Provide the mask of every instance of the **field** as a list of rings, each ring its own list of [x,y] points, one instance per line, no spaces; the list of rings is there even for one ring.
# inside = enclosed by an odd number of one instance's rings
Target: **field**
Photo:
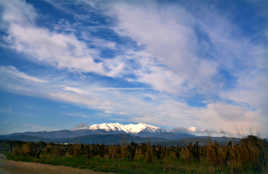
[[[21,162],[4,160],[0,160],[0,174],[104,174],[101,172],[96,172],[91,170],[83,169],[79,169],[63,166],[56,166],[44,164],[35,163],[27,162]]]

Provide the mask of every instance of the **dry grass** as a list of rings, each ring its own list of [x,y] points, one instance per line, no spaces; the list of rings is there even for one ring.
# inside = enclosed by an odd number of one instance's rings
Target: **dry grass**
[[[56,166],[44,164],[35,163],[25,162],[20,162],[5,160],[0,160],[0,174],[105,174],[102,172],[97,172],[90,170],[82,169],[78,169],[69,167],[61,166]]]

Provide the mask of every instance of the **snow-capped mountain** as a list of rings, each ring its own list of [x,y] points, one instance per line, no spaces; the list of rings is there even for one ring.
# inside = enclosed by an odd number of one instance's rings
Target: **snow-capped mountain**
[[[183,130],[174,132],[159,128],[159,127],[143,123],[130,124],[110,123],[103,123],[101,124],[94,124],[89,126],[84,124],[79,124],[76,129],[67,130],[47,131],[31,132],[27,132],[17,133],[6,135],[0,135],[0,140],[9,140],[32,141],[40,141],[61,143],[64,142],[76,143],[91,144],[120,144],[123,138],[129,142],[133,142],[142,143],[150,141],[151,142],[163,142],[172,140],[172,141],[181,139],[185,138],[194,137],[194,136],[188,133]]]
[[[85,126],[77,128],[78,129],[82,129],[97,130],[114,131],[124,132],[126,133],[133,134],[137,134],[144,131],[153,133],[155,132],[159,132],[161,129],[158,127],[151,125],[143,123],[132,124],[128,124],[112,123],[104,123],[100,124],[94,124],[89,126]]]

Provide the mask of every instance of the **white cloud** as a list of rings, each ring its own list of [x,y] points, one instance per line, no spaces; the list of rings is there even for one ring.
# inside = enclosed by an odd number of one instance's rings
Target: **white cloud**
[[[80,89],[72,87],[66,86],[64,88],[65,91],[69,91],[79,94],[85,94],[86,92]]]
[[[8,24],[8,31],[9,35],[6,39],[15,50],[28,54],[28,58],[34,61],[48,64],[58,68],[68,69],[71,71],[88,72],[92,72],[108,76],[119,77],[126,73],[137,73],[138,81],[149,84],[157,90],[180,94],[182,89],[186,83],[190,83],[190,86],[195,87],[195,83],[202,84],[202,88],[211,88],[212,84],[209,79],[215,74],[217,65],[213,62],[199,60],[194,53],[196,45],[196,39],[190,22],[192,18],[187,12],[182,9],[177,10],[172,8],[159,12],[150,8],[149,12],[143,8],[134,7],[135,10],[129,11],[132,7],[125,4],[116,5],[115,11],[120,14],[116,14],[119,18],[119,29],[123,29],[131,37],[147,47],[146,51],[149,52],[149,57],[140,57],[147,56],[144,52],[131,54],[131,58],[127,54],[113,59],[103,60],[97,63],[93,59],[99,59],[99,52],[95,49],[88,48],[86,44],[78,39],[72,34],[66,34],[53,32],[45,28],[37,27],[35,21],[37,17],[36,13],[32,7],[23,2],[15,2],[11,8],[10,3],[3,3],[5,10],[3,17],[4,21]],[[102,40],[90,37],[95,44],[100,44],[110,48],[115,48],[115,43]],[[141,70],[134,70],[128,66],[126,59],[132,59],[143,66]],[[32,9],[27,13],[21,10],[25,8]],[[169,66],[166,68],[159,66],[159,63]],[[159,32],[166,35],[163,37],[158,37]],[[185,16],[176,20],[177,15]],[[16,13],[9,9],[17,9]],[[16,15],[21,16],[16,20]],[[27,16],[33,16],[29,20]],[[137,20],[142,18],[147,20]],[[132,19],[130,24],[128,19]],[[176,11],[176,15],[172,14]],[[150,63],[146,63],[148,59]]]
[[[193,132],[193,133],[196,132],[197,128],[196,130],[196,127],[192,126],[188,128],[188,131]]]
[[[255,119],[261,123],[258,128],[261,132],[267,133],[268,131],[267,127],[268,123],[268,119],[267,115],[268,111],[268,97],[267,92],[268,86],[267,75],[267,71],[266,73],[264,72],[254,71],[250,73],[249,73],[239,76],[237,86],[231,90],[220,93],[222,97],[227,98],[236,102],[241,103],[247,104],[251,107],[254,108],[255,112],[259,115],[260,115],[258,119],[257,118]]]
[[[146,47],[145,51],[149,53],[151,61],[149,65],[142,62],[148,62],[144,57],[138,60],[146,69],[147,73],[145,71],[139,72],[140,81],[151,84],[156,89],[164,90],[171,92],[177,91],[177,95],[181,92],[181,88],[187,83],[191,86],[200,88],[209,89],[216,85],[211,82],[211,78],[217,73],[217,63],[211,60],[206,60],[198,57],[197,52],[198,47],[197,36],[195,35],[194,26],[195,19],[186,11],[182,8],[178,7],[167,7],[161,8],[155,4],[148,4],[138,5],[134,3],[116,3],[111,6],[108,14],[116,16],[118,20],[118,25],[115,29],[119,34],[128,36],[142,45]],[[165,65],[168,68],[155,67],[159,64]],[[169,82],[171,78],[173,78],[172,83]]]
[[[174,73],[173,72],[160,67],[155,67],[157,66],[149,68],[151,69],[149,73],[139,72],[137,73],[140,82],[148,83],[149,82],[151,86],[155,89],[159,91],[165,91],[176,94],[178,91],[183,85],[184,79],[178,76]]]
[[[94,62],[94,58],[92,56],[96,55],[95,51],[87,48],[85,44],[77,40],[73,35],[69,35],[54,33],[47,30],[48,29],[37,28],[33,26],[23,26],[15,24],[11,24],[9,28],[9,35],[8,40],[17,51],[26,53],[32,56],[31,59],[38,62],[43,62],[59,68],[66,68],[72,70],[87,72],[94,72],[102,74],[104,72],[102,64]]]
[[[255,107],[256,111],[247,111],[240,106],[211,104],[208,105],[208,112],[203,111],[207,114],[216,113],[215,119],[210,115],[210,124],[220,123],[219,119],[224,122],[228,122],[225,126],[230,128],[235,127],[240,124],[235,121],[228,126],[229,121],[223,119],[237,119],[237,117],[244,118],[245,124],[240,119],[242,128],[257,127],[258,123],[263,122],[267,123],[267,102],[266,97],[267,83],[267,56],[266,47],[251,41],[251,39],[242,35],[239,28],[226,17],[218,14],[216,10],[201,9],[198,18],[193,16],[180,6],[174,7],[167,6],[161,7],[151,2],[147,4],[131,3],[120,2],[112,4],[109,12],[118,18],[118,27],[114,29],[120,34],[128,36],[146,48],[143,52],[147,52],[146,58],[142,58],[138,55],[139,61],[143,65],[143,69],[137,72],[140,81],[152,85],[155,89],[179,95],[190,89],[196,89],[200,92],[206,95],[213,95],[217,96],[224,93],[221,97],[230,99],[242,104]],[[238,79],[238,84],[234,84],[235,88],[228,91],[224,90],[224,83],[229,83],[231,82],[215,81],[220,69],[225,69]],[[208,41],[198,41],[198,35],[193,28],[197,26],[206,36]],[[212,57],[202,57],[199,51],[205,51]],[[258,128],[263,132],[268,131],[264,129],[264,124]],[[246,89],[249,83],[254,89]],[[159,122],[166,121],[161,118],[157,118]],[[166,65],[163,67],[156,66],[158,64]],[[251,124],[248,120],[252,120]],[[257,102],[257,105],[252,102]],[[181,113],[181,110],[176,113]]]
[[[22,1],[17,1],[13,1],[5,2],[1,4],[4,8],[3,19],[8,25],[8,35],[5,40],[10,44],[10,46],[20,52],[28,54],[30,59],[37,62],[46,63],[53,66],[60,68],[65,68],[71,70],[86,72],[93,72],[101,74],[106,74],[102,63],[96,63],[93,59],[98,57],[98,51],[94,49],[89,49],[84,42],[79,41],[74,35],[70,34],[65,34],[53,32],[48,30],[49,29],[39,27],[35,25],[36,12],[34,10],[31,6]]]
[[[0,73],[3,78],[7,77],[12,78],[15,80],[18,79],[18,80],[20,79],[24,79],[24,80],[33,82],[38,83],[46,83],[47,81],[30,75],[24,73],[18,70],[13,66],[0,66]]]
[[[16,0],[12,0],[8,1],[2,1],[1,0],[0,5],[4,7],[3,18],[4,21],[8,23],[23,24],[29,24],[34,23],[35,20],[37,16],[33,7],[28,5],[24,0],[20,1]]]

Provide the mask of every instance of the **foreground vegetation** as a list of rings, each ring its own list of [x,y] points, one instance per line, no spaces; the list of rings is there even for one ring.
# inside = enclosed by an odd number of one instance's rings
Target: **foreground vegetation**
[[[56,144],[15,142],[11,142],[12,152],[7,154],[8,159],[22,161],[27,161],[44,163],[56,165],[62,165],[80,168],[86,168],[98,171],[132,174],[160,174],[164,173],[181,174],[239,174],[250,174],[254,173],[259,174],[264,173],[267,161],[267,142],[254,136],[250,136],[243,139],[238,143],[234,144],[231,142],[225,145],[220,145],[215,142],[210,142],[205,146],[200,146],[198,142],[181,147],[179,146],[170,146],[130,143],[132,144],[112,145],[101,145],[97,144],[93,145],[73,144]]]

